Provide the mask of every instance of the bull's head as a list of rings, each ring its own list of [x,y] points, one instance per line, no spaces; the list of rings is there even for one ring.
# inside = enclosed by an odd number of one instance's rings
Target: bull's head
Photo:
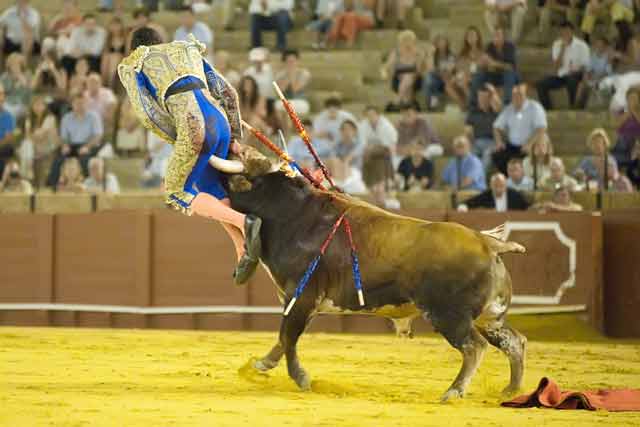
[[[278,199],[287,206],[297,194],[305,185],[300,179],[291,179],[292,171],[285,161],[270,159],[252,147],[244,146],[241,152],[232,156],[230,161],[235,164],[228,180],[228,186],[229,194],[233,207],[241,212],[258,214],[264,206],[263,202],[268,200],[270,205]]]

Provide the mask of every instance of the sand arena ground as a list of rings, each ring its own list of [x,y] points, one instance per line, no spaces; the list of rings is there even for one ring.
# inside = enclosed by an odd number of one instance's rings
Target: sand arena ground
[[[516,410],[499,407],[500,391],[508,382],[508,360],[491,347],[464,400],[442,405],[436,402],[460,368],[460,356],[441,337],[434,335],[421,336],[411,340],[401,340],[392,336],[311,334],[303,336],[299,347],[302,363],[312,376],[312,392],[300,393],[286,375],[284,363],[264,377],[242,367],[251,357],[263,355],[275,341],[275,333],[12,328],[0,328],[0,426],[174,426],[190,425],[199,426],[433,426],[640,426],[640,413],[617,413],[534,409]],[[541,376],[550,376],[566,388],[640,387],[640,341],[606,340],[590,331],[574,319],[560,316],[514,318],[514,321],[530,338],[525,385],[526,390],[533,390]]]

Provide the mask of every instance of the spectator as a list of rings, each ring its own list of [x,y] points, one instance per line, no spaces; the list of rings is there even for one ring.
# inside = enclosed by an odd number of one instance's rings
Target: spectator
[[[619,73],[625,73],[640,70],[640,32],[636,31],[635,35],[628,41],[626,48],[622,51],[617,51],[612,54],[613,58],[617,63],[616,71]]]
[[[81,193],[85,191],[84,182],[84,177],[79,160],[75,157],[69,157],[64,159],[61,168],[60,175],[57,181],[55,188],[57,192],[64,192]]]
[[[21,53],[29,60],[32,53],[38,53],[39,49],[41,18],[37,10],[29,5],[29,0],[16,0],[16,4],[5,10],[0,17],[0,31],[4,36],[2,51],[3,55],[7,56],[13,53]]]
[[[557,188],[561,187],[565,187],[571,192],[580,190],[577,180],[567,174],[566,175],[564,163],[561,158],[553,158],[550,163],[550,174],[544,179],[542,181],[540,186],[543,191],[553,191]]]
[[[192,7],[188,6],[184,8],[181,17],[181,25],[176,30],[174,34],[174,40],[183,41],[187,41],[189,34],[193,34],[196,39],[205,45],[209,54],[213,54],[213,47],[214,37],[213,32],[207,24],[201,21],[198,21]]]
[[[60,144],[55,116],[50,112],[43,96],[36,96],[32,101],[30,109],[25,120],[24,129],[24,138],[19,150],[20,163],[22,176],[31,179],[35,179],[34,164],[36,162],[47,161],[51,159],[53,154]]]
[[[488,44],[485,55],[482,56],[479,63],[479,71],[472,76],[470,95],[470,102],[473,107],[477,101],[477,92],[485,83],[490,83],[496,87],[502,88],[504,105],[510,104],[513,87],[517,84],[518,80],[516,57],[516,48],[514,44],[505,40],[504,30],[497,27],[494,33],[492,42]]]
[[[325,101],[325,110],[317,115],[313,122],[313,126],[318,137],[329,140],[332,144],[336,144],[340,139],[340,129],[344,121],[349,120],[354,123],[358,122],[354,115],[349,112],[342,109],[342,102],[336,98],[330,98]]]
[[[534,184],[533,179],[525,174],[524,171],[522,159],[518,158],[514,158],[509,161],[507,170],[508,172],[508,176],[507,185],[508,187],[518,191],[525,192],[534,191]]]
[[[433,177],[434,171],[432,162],[423,156],[423,145],[418,141],[414,141],[410,146],[410,154],[403,159],[400,163],[397,170],[398,175],[401,182],[400,188],[404,191],[420,191],[430,189],[433,184]]]
[[[396,210],[400,209],[400,202],[389,194],[388,190],[393,184],[393,178],[394,174],[390,150],[386,147],[381,145],[375,145],[367,147],[364,157],[362,169],[362,178],[366,186],[372,197],[374,204],[384,209],[391,209]]]
[[[527,0],[486,0],[485,21],[490,34],[495,34],[498,30],[502,20],[506,19],[510,21],[511,39],[515,44],[519,41],[521,36],[525,17],[527,9]]]
[[[223,75],[227,82],[234,87],[238,87],[241,77],[237,71],[231,67],[230,62],[230,55],[228,51],[224,50],[216,50],[214,56],[214,65],[219,74]]]
[[[608,182],[609,180],[608,190],[616,192],[634,192],[633,186],[631,182],[627,176],[620,174],[617,164],[613,163],[607,170]]]
[[[414,6],[416,0],[376,0],[376,23],[379,28],[383,27],[385,18],[390,11],[395,15],[396,21],[396,26],[398,30],[404,30],[406,26],[406,20],[407,14]]]
[[[552,34],[552,18],[559,17],[561,22],[568,22],[572,24],[575,29],[579,26],[580,15],[586,6],[588,0],[538,0],[539,8],[539,22],[538,27],[540,45],[546,45],[549,40],[549,35]]]
[[[360,133],[359,137],[362,142],[366,144],[370,144],[376,140],[381,142],[384,146],[388,147],[392,155],[395,156],[396,150],[396,145],[398,141],[398,132],[390,120],[381,114],[377,107],[370,105],[365,108],[364,112],[365,116],[359,124],[358,128]]]
[[[129,30],[125,46],[127,56],[130,52],[131,40],[132,35],[137,29],[145,27],[153,29],[160,37],[163,42],[168,42],[169,40],[166,30],[163,26],[153,21],[150,9],[144,7],[133,10],[133,14],[134,24]]]
[[[618,163],[622,167],[626,167],[631,160],[631,153],[634,142],[640,139],[640,89],[635,88],[628,90],[626,98],[627,102],[627,108],[620,112],[613,114],[612,118],[617,128],[617,140],[612,153]]]
[[[162,139],[151,131],[147,131],[147,153],[146,165],[142,175],[141,186],[144,188],[159,188],[163,182],[169,160],[173,151],[173,146],[167,143]]]
[[[74,73],[71,77],[68,82],[68,92],[70,96],[80,93],[84,93],[87,87],[87,83],[90,71],[89,61],[84,58],[80,58],[76,63],[75,61]]]
[[[0,82],[0,176],[3,176],[3,172],[7,161],[13,157],[15,152],[14,141],[16,124],[14,116],[5,108],[5,90]]]
[[[550,166],[552,161],[555,157],[553,155],[553,146],[547,133],[543,133],[541,137],[534,140],[531,145],[529,151],[529,155],[523,160],[524,173],[528,176],[532,178],[536,186],[550,175]]]
[[[6,94],[5,108],[10,111],[15,118],[19,120],[23,117],[30,102],[32,93],[31,84],[31,77],[26,67],[25,58],[21,53],[14,52],[7,57],[6,66],[6,70],[0,77],[1,82]]]
[[[640,140],[636,140],[631,156],[631,161],[627,168],[627,175],[629,179],[636,188],[640,191]]]
[[[60,66],[65,70],[67,76],[71,76],[74,72],[76,60],[73,56],[73,42],[71,38],[72,29],[66,29],[59,34],[56,40],[56,55],[59,61]]]
[[[273,99],[276,97],[272,84],[274,80],[275,80],[273,70],[269,62],[269,53],[267,49],[263,48],[253,48],[249,53],[249,60],[251,64],[243,73],[246,76],[251,76],[256,82],[258,86],[260,95],[268,99]]]
[[[536,101],[527,98],[527,87],[525,83],[513,87],[513,102],[502,110],[494,124],[494,137],[496,145],[493,160],[499,171],[506,171],[506,166],[509,160],[514,157],[522,157],[526,148],[530,146],[536,140],[543,136],[547,128],[547,121],[545,109]]]
[[[87,59],[91,70],[95,72],[100,72],[101,58],[105,45],[107,34],[105,29],[98,25],[95,16],[91,14],[84,14],[82,25],[73,29],[71,36],[72,56],[77,60],[84,56]]]
[[[302,116],[306,116],[310,110],[310,106],[305,93],[311,80],[311,74],[308,69],[299,66],[299,51],[293,50],[287,50],[282,53],[282,58],[283,66],[280,71],[276,74],[276,81],[286,97],[292,104],[296,112]],[[283,110],[282,104],[278,104],[279,108]]]
[[[507,187],[507,181],[505,176],[501,173],[496,173],[491,177],[490,184],[490,189],[483,192],[465,201],[465,203],[459,206],[457,210],[464,211],[471,209],[476,209],[480,208],[489,209],[495,209],[496,212],[504,212],[510,210],[527,210],[530,204],[523,195],[518,191]]]
[[[382,69],[382,76],[384,80],[391,79],[391,86],[396,96],[394,100],[388,108],[390,110],[396,110],[401,105],[415,102],[415,95],[422,84],[422,76],[426,70],[426,59],[424,51],[417,46],[417,38],[414,31],[406,30],[399,33],[397,37],[397,45],[395,49],[391,51]]]
[[[344,11],[336,15],[333,25],[327,37],[327,42],[329,46],[334,47],[339,40],[344,40],[347,47],[352,48],[355,43],[358,34],[362,31],[374,28],[375,23],[374,19],[374,15],[371,9],[366,5],[364,0],[344,0]]]
[[[594,88],[597,88],[600,81],[612,74],[612,66],[610,60],[610,56],[608,40],[604,37],[596,37],[592,44],[591,55],[589,65],[578,87],[577,100],[577,107],[584,110],[587,106],[590,95]]]
[[[77,5],[77,0],[63,0],[62,8],[61,12],[53,17],[48,26],[48,33],[56,37],[57,37],[63,34],[70,34],[74,28],[82,23],[82,16]]]
[[[137,151],[141,152],[144,151],[146,143],[145,140],[145,132],[139,121],[133,111],[131,104],[126,98],[122,103],[122,104],[119,116],[119,124],[116,136],[116,148],[118,151],[128,153]]]
[[[117,99],[111,89],[103,86],[100,74],[96,73],[91,73],[87,79],[87,88],[84,94],[87,100],[87,109],[94,112],[99,115],[102,119],[103,124],[109,125],[109,126],[113,124],[115,112],[117,105]]]
[[[105,167],[104,160],[95,156],[94,158],[90,159],[88,166],[89,173],[88,177],[84,180],[83,185],[86,191],[93,193],[100,193],[104,192],[110,194],[120,194],[120,186],[117,178],[113,173],[107,172],[105,174]]]
[[[57,98],[64,98],[66,93],[67,81],[67,72],[60,66],[58,66],[55,56],[55,41],[50,38],[44,38],[42,45],[42,56],[40,62],[36,67],[35,72],[30,84],[33,92],[41,92],[50,94]]]
[[[610,146],[610,142],[606,131],[602,128],[596,128],[590,134],[587,139],[587,145],[593,153],[589,156],[585,156],[581,161],[574,175],[580,171],[584,173],[587,185],[587,189],[598,188],[603,184],[605,158],[607,161],[607,169],[617,168],[617,163],[614,157],[608,154],[608,150]]]
[[[283,51],[287,49],[287,33],[293,26],[292,20],[290,15],[293,9],[294,4],[293,0],[251,0],[249,7],[250,19],[251,43],[251,48],[262,47],[262,31],[275,31],[277,34],[277,41],[276,46],[278,50]]]
[[[117,77],[117,66],[124,57],[126,50],[125,44],[127,36],[123,21],[119,18],[114,16],[109,23],[105,46],[101,61],[101,72],[102,80],[108,88],[114,89],[119,86],[119,81]]]
[[[576,203],[571,200],[571,191],[569,187],[561,185],[557,185],[553,190],[552,200],[537,204],[531,208],[541,211],[541,213],[546,213],[547,211],[556,212],[578,212],[583,210],[582,206]]]
[[[453,142],[453,149],[455,157],[448,163],[442,174],[442,182],[446,187],[459,190],[475,190],[482,191],[486,188],[484,168],[479,158],[472,154],[469,140],[466,136],[462,135],[455,138]]]
[[[49,186],[55,186],[58,182],[61,166],[66,158],[72,156],[79,156],[83,169],[86,170],[89,158],[94,156],[98,151],[102,142],[103,130],[103,125],[101,117],[92,111],[89,111],[86,105],[86,99],[83,94],[75,94],[72,100],[72,110],[64,115],[61,121],[60,128],[61,146],[57,157],[53,162],[47,182]]]
[[[426,158],[430,158],[442,155],[444,151],[440,139],[435,130],[428,121],[426,117],[421,117],[418,115],[419,107],[415,102],[402,107],[401,113],[401,117],[397,125],[398,133],[398,141],[396,153],[398,157],[404,157],[410,154],[410,144],[417,140],[423,141],[425,145],[423,148]]]
[[[575,108],[576,104],[576,97],[579,83],[582,81],[584,73],[588,68],[590,64],[590,48],[584,41],[574,36],[573,26],[568,22],[564,22],[561,28],[560,38],[555,41],[552,48],[552,55],[554,74],[545,77],[536,84],[539,99],[543,106],[548,110],[554,109],[549,95],[549,91],[564,87],[567,89],[570,108]]]
[[[2,179],[0,179],[0,193],[10,193],[28,195],[33,194],[33,188],[30,182],[22,176],[18,163],[14,160],[9,162],[1,175]]]
[[[334,154],[337,159],[350,167],[355,167],[362,170],[362,165],[365,146],[358,138],[358,128],[356,122],[349,119],[345,119],[340,126],[340,136],[333,149]]]
[[[463,41],[463,45],[459,53],[456,64],[456,71],[455,78],[453,82],[454,88],[459,95],[459,99],[466,101],[470,98],[470,91],[472,76],[477,72],[484,53],[484,49],[481,32],[476,26],[471,26],[466,29]],[[464,110],[467,107],[464,103],[459,106]]]
[[[425,77],[424,86],[427,109],[432,110],[438,106],[438,100],[432,96],[439,96],[446,92],[454,101],[460,101],[460,95],[454,91],[453,80],[455,72],[456,59],[450,48],[449,39],[442,35],[437,35],[434,40],[432,52],[429,58],[428,72]]]
[[[255,79],[248,75],[246,75],[240,80],[238,92],[240,109],[245,120],[252,124],[256,128],[261,130],[267,133],[267,126],[265,121],[267,112],[266,111],[266,100],[261,96],[259,88]]]
[[[489,168],[491,164],[491,157],[495,149],[495,145],[493,125],[499,114],[502,108],[502,103],[496,89],[488,83],[478,91],[478,105],[468,113],[465,122],[465,133],[470,140],[473,141],[472,150],[482,161],[485,169]]]
[[[315,161],[301,137],[297,135],[289,141],[288,146],[289,154],[303,167],[312,170],[316,167]],[[332,143],[328,139],[324,138],[318,137],[313,126],[313,123],[308,119],[303,119],[302,123],[318,155],[324,161],[328,161],[333,155]]]
[[[589,0],[586,9],[581,28],[588,42],[595,27],[596,22],[601,19],[610,17],[612,22],[617,28],[619,37],[618,50],[624,50],[629,40],[632,36],[631,24],[634,19],[634,0]]]
[[[344,11],[344,4],[343,0],[318,0],[315,11],[314,18],[306,27],[307,30],[316,33],[315,41],[310,45],[314,49],[322,49],[326,48],[328,34],[332,27],[336,16]]]

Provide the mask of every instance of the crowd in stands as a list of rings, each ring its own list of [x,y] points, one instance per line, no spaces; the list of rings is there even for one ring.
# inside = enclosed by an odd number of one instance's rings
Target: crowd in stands
[[[46,21],[30,0],[18,0],[0,15],[2,52],[0,74],[0,191],[29,193],[45,188],[60,192],[120,192],[119,178],[107,170],[105,160],[115,157],[138,157],[146,159],[138,188],[160,189],[172,147],[140,127],[116,75],[117,64],[129,53],[131,31],[146,26],[156,29],[165,41],[185,40],[190,33],[207,46],[210,61],[238,90],[243,118],[277,141],[284,134],[290,154],[304,165],[314,169],[313,159],[290,125],[271,84],[275,80],[302,117],[318,153],[329,166],[338,184],[351,194],[369,193],[374,201],[390,209],[400,208],[392,193],[446,189],[479,193],[458,206],[461,210],[481,207],[499,210],[531,208],[529,191],[549,191],[553,199],[532,207],[544,210],[580,210],[570,199],[574,191],[637,191],[640,177],[640,0],[540,0],[535,3],[524,0],[484,0],[484,27],[469,26],[460,40],[450,40],[447,34],[432,34],[431,40],[423,40],[407,27],[413,0],[353,0],[141,0],[133,11],[121,0],[100,0],[89,13],[77,0],[62,0],[59,13]],[[389,27],[389,15],[397,32],[397,46],[385,54],[380,74],[395,94],[383,105],[368,105],[360,111],[349,111],[337,95],[326,98],[322,111],[312,111],[311,83],[315,76],[305,66],[305,56],[338,46],[353,50],[362,32]],[[566,90],[569,110],[608,108],[617,130],[612,139],[598,123],[585,139],[585,155],[576,168],[568,171],[562,158],[554,156],[554,143],[550,137],[547,113],[555,108],[553,91]],[[237,67],[228,51],[217,49],[212,24],[214,10],[223,14],[224,31],[235,31],[240,14],[249,21],[248,67]],[[518,52],[524,42],[527,18],[533,16],[538,24],[536,44],[548,49],[546,75],[537,81],[525,81],[520,71]],[[426,113],[444,111],[447,105],[465,113],[464,132],[449,141],[442,139]],[[180,13],[179,26],[174,31],[154,21],[154,12],[163,7]],[[309,51],[292,49],[287,42],[293,27],[307,32]],[[263,45],[263,32],[276,32],[276,41],[273,51]],[[445,153],[451,156],[439,171],[436,164]],[[301,26],[299,15],[308,17]],[[247,134],[245,143],[255,144]]]

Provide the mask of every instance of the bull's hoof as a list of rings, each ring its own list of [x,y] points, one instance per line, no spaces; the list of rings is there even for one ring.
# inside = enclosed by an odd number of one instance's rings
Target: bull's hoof
[[[311,389],[311,379],[309,375],[303,370],[301,370],[298,374],[294,379],[294,380],[302,392],[303,391],[310,391]]]
[[[259,371],[262,372],[266,372],[276,367],[278,363],[275,363],[272,361],[268,359],[263,359],[259,360],[254,361],[254,368]]]
[[[464,391],[454,388],[452,388],[446,391],[442,396],[440,400],[441,403],[444,403],[448,401],[462,398],[464,395]]]
[[[511,385],[511,384],[502,390],[502,395],[506,397],[508,397],[512,396],[517,393],[520,389],[520,386],[516,385]]]

